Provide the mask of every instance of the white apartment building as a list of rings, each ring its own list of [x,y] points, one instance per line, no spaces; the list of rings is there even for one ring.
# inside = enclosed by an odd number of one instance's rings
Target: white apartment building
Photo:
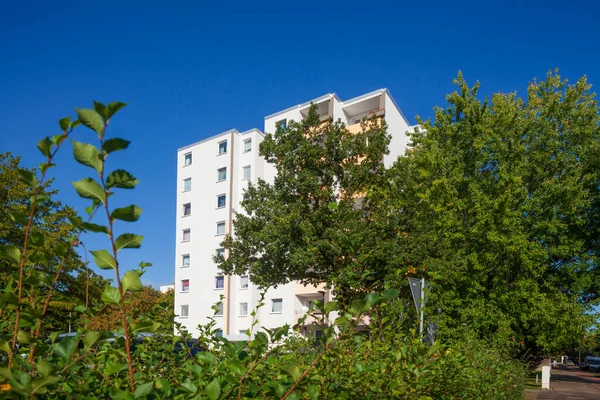
[[[241,132],[233,129],[179,149],[177,160],[177,189],[175,283],[175,307],[176,321],[181,322],[193,336],[198,334],[197,326],[208,322],[214,314],[213,305],[223,299],[215,319],[218,333],[232,340],[244,340],[252,322],[250,314],[260,300],[260,292],[249,280],[247,276],[222,276],[212,258],[216,252],[225,252],[220,246],[225,234],[232,232],[233,211],[242,212],[240,203],[248,182],[261,178],[269,182],[273,182],[275,169],[258,155],[258,147],[265,135],[257,129]],[[332,117],[345,123],[350,131],[360,131],[360,120],[374,114],[385,119],[391,137],[390,152],[383,160],[387,168],[404,152],[408,141],[406,133],[410,128],[408,122],[386,89],[381,89],[343,102],[334,94],[328,94],[307,102],[264,117],[264,132],[274,132],[279,125],[285,125],[292,120],[299,121],[306,116],[311,103],[315,103],[323,120]],[[330,295],[323,287],[305,286],[294,282],[267,290],[263,307],[258,310],[259,327],[273,328],[288,324],[293,325],[312,307],[311,302],[315,300],[328,300]],[[310,325],[304,333],[309,334]]]

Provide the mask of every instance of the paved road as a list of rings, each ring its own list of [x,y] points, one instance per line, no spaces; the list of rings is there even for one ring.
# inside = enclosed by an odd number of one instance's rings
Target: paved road
[[[550,390],[543,390],[538,392],[537,396],[537,400],[550,400],[554,399],[573,400],[583,400],[600,399],[600,373],[595,373],[583,371],[576,367],[567,367],[559,366],[551,370]]]

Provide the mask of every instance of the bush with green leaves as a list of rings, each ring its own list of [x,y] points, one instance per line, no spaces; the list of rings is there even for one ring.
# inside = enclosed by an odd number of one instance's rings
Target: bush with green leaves
[[[523,367],[487,344],[466,338],[451,347],[439,344],[425,345],[407,325],[407,316],[413,316],[403,307],[396,288],[381,294],[370,294],[339,311],[335,302],[317,303],[313,316],[323,336],[313,339],[298,334],[306,318],[293,327],[286,326],[273,330],[261,328],[255,318],[247,341],[234,342],[216,336],[215,321],[199,327],[200,335],[195,339],[177,322],[172,323],[172,302],[164,301],[133,319],[129,306],[143,289],[140,277],[151,263],[141,262],[139,268],[123,272],[119,263],[120,251],[141,246],[142,236],[133,233],[115,234],[115,224],[137,221],[142,211],[137,205],[113,208],[112,198],[122,189],[133,189],[139,181],[129,172],[109,166],[110,153],[128,148],[129,140],[107,137],[107,128],[113,117],[125,104],[116,102],[105,105],[94,101],[94,109],[77,109],[78,118],[73,121],[68,117],[59,121],[63,134],[42,139],[37,146],[45,158],[37,173],[22,169],[20,179],[33,190],[28,213],[10,216],[24,237],[22,249],[7,244],[0,247],[0,256],[12,263],[15,272],[0,294],[0,307],[3,319],[0,325],[0,398],[78,399],[84,398],[147,399],[249,399],[253,398],[308,399],[431,399],[478,398],[517,399],[523,395]],[[45,260],[37,256],[36,247],[51,245],[63,258],[80,244],[79,236],[84,233],[98,233],[108,236],[108,249],[90,250],[98,267],[114,271],[116,286],[106,286],[99,304],[82,304],[77,308],[82,324],[72,336],[53,331],[47,308],[63,270],[62,264],[50,271],[39,267]],[[77,194],[90,201],[85,218],[73,217],[71,222],[79,231],[52,244],[43,235],[31,234],[40,198],[37,193],[47,180],[56,155],[80,124],[94,131],[98,138],[97,145],[72,140],[73,154],[78,162],[90,168],[94,176],[73,183]],[[121,327],[115,332],[89,329],[90,321],[107,307],[120,309]],[[366,317],[371,322],[367,326],[358,326]]]

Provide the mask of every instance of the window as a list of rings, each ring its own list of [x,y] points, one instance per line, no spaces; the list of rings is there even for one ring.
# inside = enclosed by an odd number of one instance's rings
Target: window
[[[315,304],[313,300],[309,300],[306,305],[307,305],[308,310],[311,311],[315,309]]]
[[[218,316],[223,316],[223,303],[221,302],[217,304],[217,310],[215,315]]]
[[[191,233],[190,229],[184,229],[183,232],[183,236],[182,241],[184,242],[188,242],[190,241]]]
[[[224,194],[217,196],[217,208],[224,208],[226,204],[226,195]]]
[[[247,330],[239,330],[239,334],[242,335],[247,335]]]
[[[189,254],[185,254],[183,255],[182,256],[182,267],[189,267],[190,265],[190,256]]]
[[[217,235],[224,235],[225,233],[225,222],[223,221],[217,223]]]
[[[227,174],[226,167],[224,167],[219,169],[218,170],[218,182],[225,181],[227,178]]]
[[[183,180],[183,191],[186,192],[191,190],[191,178],[188,178]]]
[[[183,205],[183,216],[190,216],[191,214],[191,203],[187,203]]]
[[[248,303],[246,302],[242,302],[240,303],[239,316],[247,316],[248,314]]]
[[[251,151],[252,147],[252,140],[250,139],[246,139],[248,140],[244,140],[243,145],[243,149],[244,153],[249,152]]]
[[[184,292],[189,292],[189,280],[182,280],[181,283],[181,291]]]
[[[189,313],[189,305],[181,305],[181,308],[180,317],[188,317]]]
[[[188,153],[184,155],[184,166],[188,166],[192,164],[192,153]]]
[[[280,298],[278,299],[272,299],[272,309],[271,313],[282,313],[282,299]]]
[[[247,275],[245,275],[240,277],[240,288],[243,289],[247,289],[249,286],[249,279]]]
[[[222,329],[217,329],[215,332],[215,336],[217,337],[221,337],[223,336],[223,332]]]
[[[216,277],[215,278],[215,288],[218,289],[223,289],[224,287],[224,276],[218,276]]]
[[[247,166],[243,167],[243,180],[249,180],[251,177],[251,166]]]
[[[276,129],[278,130],[280,129],[285,131],[287,126],[287,121],[288,120],[284,119],[279,121],[274,125],[276,125]]]
[[[227,153],[227,141],[223,141],[218,144],[218,154],[221,155]]]
[[[218,256],[226,257],[225,256],[225,249],[223,248],[219,248],[215,250],[217,251],[216,252]]]

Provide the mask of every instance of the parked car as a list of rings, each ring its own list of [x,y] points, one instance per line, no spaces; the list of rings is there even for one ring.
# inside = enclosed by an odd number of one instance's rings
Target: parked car
[[[600,370],[600,357],[592,356],[586,356],[584,360],[583,370],[588,370],[594,372],[596,372]]]

